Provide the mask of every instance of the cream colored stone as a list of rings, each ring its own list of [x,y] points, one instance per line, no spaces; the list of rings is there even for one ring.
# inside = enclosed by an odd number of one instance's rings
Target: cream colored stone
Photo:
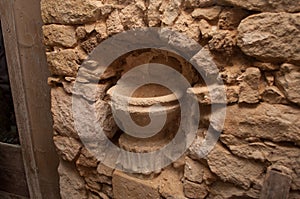
[[[180,6],[182,2],[182,0],[175,0],[171,1],[162,1],[162,5],[160,6],[159,11],[162,13],[161,18],[160,16],[162,22],[167,25],[171,25],[173,24],[175,20],[178,16],[180,12]]]
[[[79,66],[78,61],[79,63],[79,58],[75,50],[71,49],[67,49],[65,50],[58,51],[54,52],[50,52],[46,53],[47,55],[47,60],[50,72],[54,75],[65,76],[76,76]]]
[[[116,170],[113,174],[113,194],[115,199],[131,199],[135,198],[152,199],[160,199],[160,195],[158,191],[159,184],[159,180],[144,180],[133,177],[130,176],[120,171]]]
[[[77,156],[82,146],[80,142],[79,143],[76,139],[69,137],[59,136],[55,136],[53,139],[57,150],[58,150],[59,155],[65,160],[69,161],[73,161]]]
[[[262,164],[257,163],[257,162],[239,158],[233,155],[218,143],[210,153],[207,157],[208,164],[210,169],[214,173],[224,181],[226,182],[230,182],[247,189],[252,185],[250,184],[256,184],[261,178],[263,174],[264,168]]]
[[[210,184],[217,179],[215,177],[208,168],[201,163],[197,161],[191,159],[187,157],[186,158],[186,163],[184,169],[184,177],[189,181],[201,184],[201,183]]]
[[[200,104],[210,105],[213,104],[225,104],[227,103],[226,96],[226,90],[225,86],[217,85],[218,84],[213,84],[208,87],[206,86],[198,86],[190,88],[188,88],[187,93],[196,97],[196,98]]]
[[[89,34],[93,31],[95,30],[95,23],[87,23],[89,24],[85,24],[84,27],[85,31]]]
[[[209,194],[208,199],[219,199],[236,198],[234,197],[243,198],[259,198],[260,192],[260,188],[259,190],[251,188],[247,190],[245,190],[234,185],[230,183],[226,182],[219,182],[221,181],[214,183],[209,189]]]
[[[51,91],[51,110],[53,118],[53,123],[54,121],[53,127],[59,134],[60,135],[66,136],[68,137],[79,138],[77,133],[74,128],[74,123],[72,111],[72,96],[67,94],[61,87],[56,87],[58,88],[52,88]]]
[[[187,37],[196,41],[198,41],[200,36],[200,31],[199,26],[192,17],[189,13],[182,11],[175,22],[171,29],[179,32],[186,35]]]
[[[248,67],[243,75],[243,81],[240,86],[239,103],[243,102],[250,103],[258,103],[260,99],[260,91],[261,73],[259,69],[254,67],[250,67],[249,69]]]
[[[87,199],[87,195],[85,187],[85,183],[84,181],[77,172],[73,163],[66,162],[61,160],[58,168],[58,172],[60,177],[59,184],[60,182],[60,195],[62,199],[69,199],[71,195],[73,199]]]
[[[107,38],[108,37],[106,24],[105,21],[97,21],[95,25],[95,30],[99,35],[100,33],[100,38],[103,40]]]
[[[220,13],[222,9],[220,6],[213,6],[215,7],[203,8],[196,8],[192,13],[192,17],[197,18],[203,18],[203,19],[211,21],[216,19],[218,18]]]
[[[99,1],[87,0],[66,0],[62,1],[52,0],[42,0],[41,3],[41,10],[42,18],[45,24],[53,23],[62,24],[83,24],[89,22],[96,21],[96,20],[99,15]]]
[[[281,170],[284,173],[292,177],[292,184],[291,186],[294,191],[300,188],[300,181],[298,177],[300,169],[300,164],[297,159],[300,149],[296,147],[290,146],[285,146],[278,144],[266,141],[261,143],[259,139],[243,139],[235,137],[232,135],[221,135],[221,141],[228,146],[232,153],[240,157],[247,159],[253,159],[258,160],[263,162],[267,161],[272,163],[272,167],[277,170]],[[287,172],[284,170],[288,170]]]
[[[129,29],[140,28],[147,26],[146,25],[144,21],[144,11],[134,4],[130,4],[121,10],[119,15],[122,23],[125,29]]]
[[[299,27],[300,23],[300,14],[278,13],[262,13],[258,14],[252,15],[242,21],[238,28],[239,35],[238,36],[238,45],[245,54],[252,56],[260,60],[267,62],[280,62],[284,61],[291,62],[295,62],[295,63],[300,61],[300,52],[299,38],[300,30],[296,27]]]
[[[159,8],[162,3],[162,0],[149,0],[149,4],[146,17],[147,15],[148,22],[150,27],[154,27],[160,24],[161,20],[160,17],[160,13]]]
[[[262,96],[262,100],[271,104],[288,104],[288,103],[283,93],[275,86],[270,86],[266,88]]]
[[[203,198],[205,198],[207,196],[208,192],[206,185],[202,184],[199,184],[185,180],[184,183],[184,193],[186,197],[194,199]]]
[[[50,46],[55,46],[55,45],[67,47],[73,47],[76,45],[77,41],[75,32],[75,28],[73,26],[69,26],[52,24],[50,25],[44,25],[43,28],[44,41],[45,45]]]
[[[209,50],[207,45],[206,47],[204,47],[190,60],[193,65],[200,70],[206,75],[208,76],[213,75],[217,75],[219,72],[218,68],[214,60],[214,58],[211,52]]]
[[[118,10],[114,10],[109,16],[107,20],[106,19],[107,33],[108,35],[112,35],[123,31],[124,29],[123,25],[122,25],[120,17],[119,12]]]
[[[237,8],[226,8],[222,10],[219,17],[218,26],[220,29],[227,30],[235,30],[238,26],[243,18],[245,18],[248,14],[248,12],[244,10]]]
[[[110,87],[111,83],[110,82],[102,84],[87,83],[83,83],[77,82],[75,85],[74,81],[72,82],[68,82],[64,81],[62,82],[64,90],[68,93],[71,94],[79,95],[90,101],[92,101],[94,102],[100,99],[102,100],[106,94],[106,90]],[[76,87],[73,86],[77,85],[76,86]]]
[[[125,130],[129,130],[128,134],[121,135],[119,142],[120,147],[126,149],[124,150],[139,152],[147,152],[156,150],[172,140],[174,134],[173,133],[176,129],[177,125],[176,124],[179,112],[179,105],[177,102],[177,97],[168,89],[162,86],[155,84],[148,84],[139,88],[130,96],[126,93],[126,89],[130,88],[130,84],[132,82],[126,81],[127,84],[117,85],[109,89],[107,93],[110,98],[115,110],[116,120],[119,120]],[[132,128],[129,124],[125,122],[123,123],[121,115],[130,114],[133,121],[140,126],[144,126],[150,123],[149,112],[149,107],[157,103],[161,103],[164,108],[157,108],[154,113],[156,118],[161,118],[165,113],[167,117],[165,123],[162,124],[162,128],[155,129],[155,126],[149,128],[157,134],[153,134],[145,132],[136,136],[129,135]],[[128,105],[124,106],[123,102],[129,97],[132,97]],[[139,78],[137,75],[132,78]],[[182,93],[175,93],[180,95]]]
[[[239,86],[227,86],[226,89],[227,104],[229,104],[233,103],[238,102],[239,98]]]
[[[165,198],[170,199],[185,199],[183,191],[183,185],[181,181],[183,175],[181,171],[175,170],[171,167],[168,167],[163,171],[159,177],[160,179],[159,191],[161,195]]]
[[[112,176],[114,169],[111,168],[101,163],[99,163],[97,168],[97,172],[100,174],[110,177],[112,177]]]
[[[76,163],[76,165],[88,167],[97,167],[98,163],[98,161],[90,151],[84,147],[85,148],[82,148],[80,155],[77,160]]]
[[[87,188],[88,189],[96,193],[102,192],[101,191],[102,187],[102,183],[111,183],[111,180],[107,181],[107,182],[103,180],[102,176],[98,174],[95,168],[86,167],[81,165],[77,165],[77,170],[79,171],[80,177],[81,175],[84,179],[87,185],[86,184]]]
[[[208,39],[213,37],[213,36],[217,31],[217,27],[215,26],[210,25],[205,19],[201,19],[198,23],[200,32],[201,32],[201,38],[204,39]]]
[[[299,133],[300,129],[300,120],[299,116],[300,114],[300,110],[292,106],[289,106],[277,104],[260,103],[259,105],[255,105],[239,106],[236,105],[232,106],[228,106],[226,110],[226,119],[223,134],[231,134],[240,138],[247,138],[251,137],[264,139],[271,140],[275,142],[283,142],[288,141],[296,143],[298,145],[300,145],[300,137]]]
[[[290,64],[284,64],[280,66],[280,71],[276,73],[276,83],[283,91],[285,95],[288,100],[299,105],[300,105],[300,67]]]
[[[219,52],[224,53],[225,53],[230,56],[233,55],[235,47],[236,47],[236,40],[237,32],[235,31],[223,31],[219,30],[213,34],[213,38],[209,41],[209,45],[208,45],[210,50]]]
[[[278,0],[274,1],[266,0],[220,0],[220,3],[223,3],[231,5],[240,7],[245,9],[258,11],[267,12],[299,12],[300,10],[300,5],[298,1],[290,0]]]

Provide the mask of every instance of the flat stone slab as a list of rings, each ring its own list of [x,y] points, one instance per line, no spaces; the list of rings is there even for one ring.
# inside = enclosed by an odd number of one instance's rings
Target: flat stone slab
[[[252,15],[241,22],[238,28],[238,40],[237,44],[246,55],[252,56],[260,60],[270,62],[281,62],[285,61],[291,63],[300,62],[300,36],[300,32],[299,28],[300,24],[300,14],[278,13],[263,13],[261,14]]]

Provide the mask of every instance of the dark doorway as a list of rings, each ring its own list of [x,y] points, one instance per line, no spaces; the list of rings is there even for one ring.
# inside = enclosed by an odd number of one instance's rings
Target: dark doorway
[[[2,142],[12,144],[20,144],[19,139],[17,127],[15,117],[13,102],[10,85],[6,59],[5,53],[5,49],[3,39],[2,29],[0,25],[0,142]]]

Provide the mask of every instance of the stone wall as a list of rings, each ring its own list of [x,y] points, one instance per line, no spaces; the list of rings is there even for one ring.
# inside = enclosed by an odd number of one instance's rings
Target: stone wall
[[[258,198],[267,187],[270,171],[276,171],[282,179],[286,179],[290,199],[300,198],[300,51],[300,3],[294,0],[279,1],[258,0],[86,0],[41,0],[41,7],[44,24],[43,29],[48,65],[51,75],[47,81],[51,87],[54,142],[61,160],[58,170],[60,177],[61,198],[104,198],[128,199],[139,198],[219,198]],[[120,77],[124,71],[140,63],[153,61],[153,57],[159,57],[156,51],[138,51],[119,59],[111,65],[112,70],[102,75],[98,84],[86,86],[82,93],[76,93],[73,88],[79,67],[94,48],[111,36],[126,30],[145,27],[166,27],[184,34],[198,42],[214,60],[220,72],[218,78],[222,79],[226,87],[227,102],[226,119],[219,141],[206,158],[198,158],[194,155],[199,143],[197,139],[184,156],[152,177],[129,174],[109,168],[97,160],[81,142],[74,126],[72,107],[72,94],[84,98],[86,103],[95,104],[101,112],[99,121],[111,139],[117,139],[119,131],[114,123],[107,100],[106,92]],[[182,64],[180,70],[194,86],[202,86],[200,78],[186,65]],[[207,127],[209,113],[204,110],[210,105],[199,96],[199,102],[205,113],[199,124],[199,135],[205,133],[203,128]],[[157,62],[167,64],[169,58],[160,57]],[[99,92],[94,94],[88,89],[96,87]],[[197,55],[194,60],[203,61]],[[183,60],[175,57],[178,63]]]

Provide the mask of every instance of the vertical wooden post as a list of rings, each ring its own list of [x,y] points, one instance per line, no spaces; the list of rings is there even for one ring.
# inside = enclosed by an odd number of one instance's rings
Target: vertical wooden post
[[[42,36],[41,27],[42,25],[40,13],[40,0],[0,0],[1,21],[3,29],[4,40],[6,51],[7,62],[14,102],[16,118],[20,137],[23,159],[27,181],[29,191],[31,199],[40,199],[44,198],[51,199],[59,199],[58,178],[57,170],[58,160],[53,144],[52,137],[52,122],[50,108],[50,92],[47,84],[48,70],[42,43]]]

